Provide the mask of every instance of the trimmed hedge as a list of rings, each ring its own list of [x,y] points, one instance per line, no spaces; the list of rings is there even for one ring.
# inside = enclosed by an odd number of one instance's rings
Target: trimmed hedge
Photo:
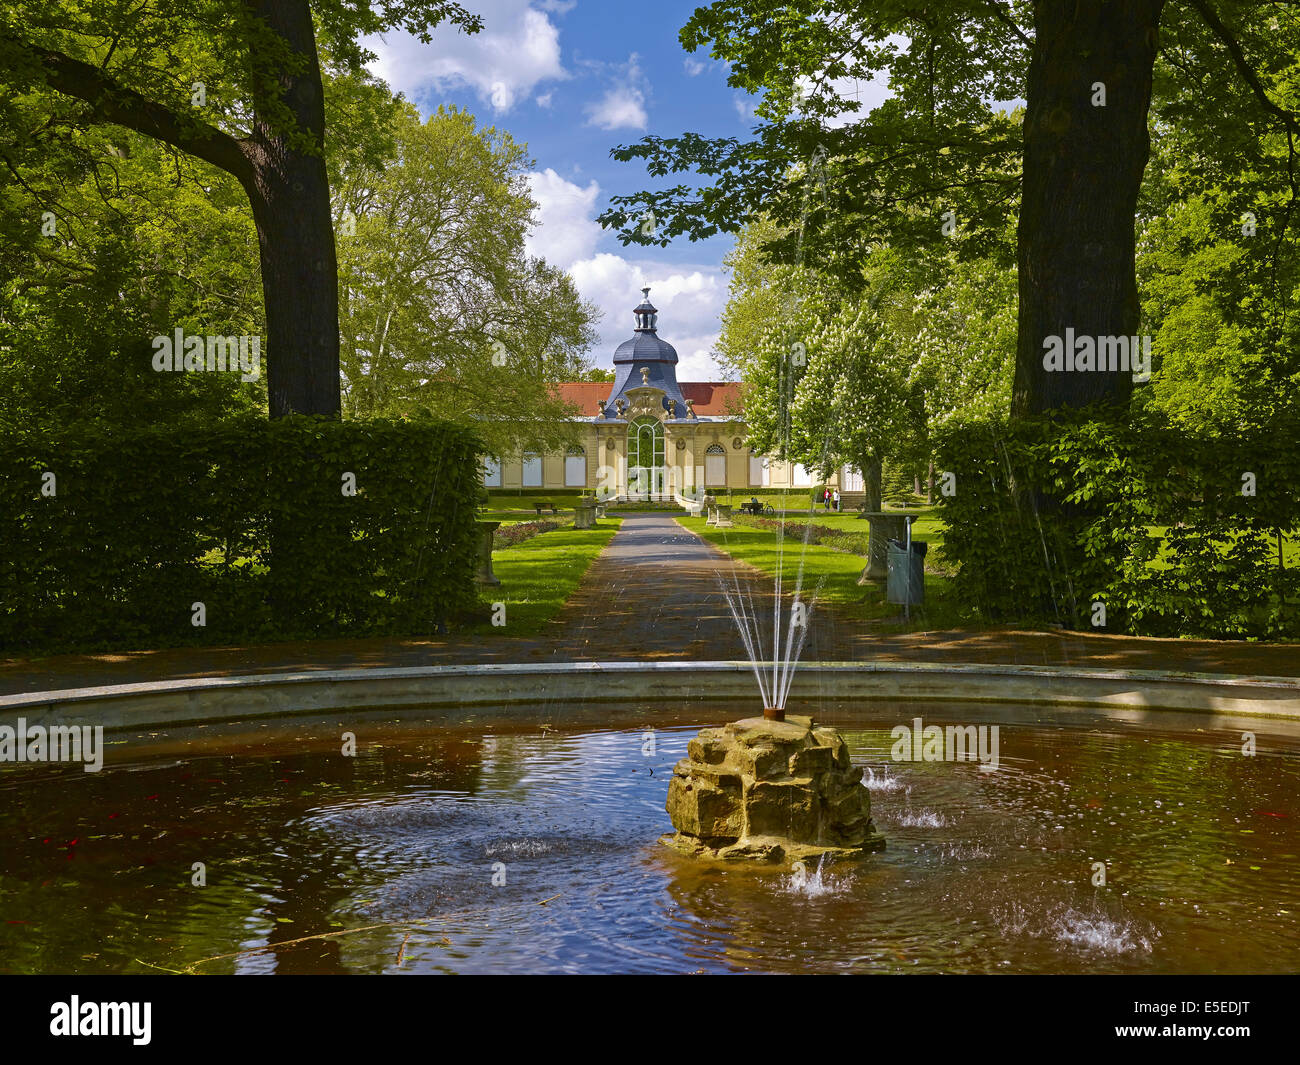
[[[298,416],[271,421],[252,416],[177,427],[80,426],[0,435],[0,648],[20,650],[135,648],[368,634],[424,634],[474,607],[477,548],[478,456],[484,448],[470,430],[440,421],[336,421]],[[44,472],[55,474],[55,495],[41,495]],[[206,626],[194,626],[194,603],[204,604]],[[345,474],[355,474],[356,495],[344,495]]]
[[[807,534],[809,543],[827,547],[833,550],[864,556],[868,553],[868,534],[865,521],[863,531],[859,533],[850,532],[840,529],[799,520],[784,522],[775,518],[733,513],[732,519],[736,524],[772,531],[782,531],[786,539],[802,543]]]
[[[501,527],[494,531],[493,538],[494,548],[506,548],[515,546],[541,534],[559,529],[564,524],[573,524],[543,520],[522,522]]]
[[[939,498],[946,527],[944,554],[960,566],[953,589],[961,601],[993,620],[1054,621],[1072,628],[1151,635],[1231,638],[1300,635],[1297,570],[1279,555],[1278,536],[1292,538],[1300,522],[1300,416],[1285,410],[1258,427],[1229,433],[1189,433],[1169,425],[1159,413],[1137,407],[1121,413],[1100,409],[994,424],[969,425],[951,430],[939,443],[940,468],[956,476],[955,495]],[[1105,604],[1105,628],[1093,625],[1094,602]],[[1244,474],[1253,474],[1254,495],[1243,494]]]

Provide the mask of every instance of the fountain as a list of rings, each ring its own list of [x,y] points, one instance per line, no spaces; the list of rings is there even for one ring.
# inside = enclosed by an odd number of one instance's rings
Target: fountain
[[[862,768],[852,766],[847,745],[834,728],[816,727],[811,717],[788,715],[782,721],[759,716],[703,730],[688,743],[688,757],[677,762],[669,787],[666,807],[676,832],[662,837],[661,842],[693,857],[783,863],[822,857],[855,857],[885,846],[871,821],[869,791],[861,784]]]
[[[763,716],[742,719],[720,728],[704,728],[688,745],[688,757],[676,763],[665,806],[676,831],[661,837],[660,842],[692,857],[733,861],[788,862],[856,857],[885,847],[871,820],[869,791],[862,784],[862,768],[853,768],[847,746],[835,728],[817,727],[811,716],[786,715],[785,707],[816,600],[802,602],[803,562],[801,558],[782,654],[782,563],[778,563],[774,590],[770,674],[763,658],[763,634],[748,586],[743,587],[733,563],[731,588],[718,579],[755,675],[763,705]],[[777,533],[783,550],[784,530]]]

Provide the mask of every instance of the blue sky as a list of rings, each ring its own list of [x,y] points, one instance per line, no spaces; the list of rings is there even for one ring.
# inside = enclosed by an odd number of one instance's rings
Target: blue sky
[[[608,365],[615,345],[632,334],[631,308],[640,300],[639,286],[649,283],[660,314],[660,335],[678,348],[681,380],[718,380],[722,376],[711,356],[728,287],[721,260],[733,243],[726,235],[694,244],[682,237],[667,248],[623,247],[593,221],[614,195],[636,191],[650,182],[641,163],[615,163],[608,150],[651,133],[669,136],[690,130],[711,136],[748,136],[753,100],[726,85],[726,68],[703,53],[685,53],[677,38],[696,2],[629,3],[616,0],[467,0],[465,6],[484,17],[484,30],[473,36],[441,30],[428,45],[398,33],[370,43],[378,58],[371,68],[428,114],[441,103],[462,106],[528,144],[535,167],[529,178],[540,211],[529,249],[571,273],[583,295],[603,310],[601,346],[591,353],[597,365]]]

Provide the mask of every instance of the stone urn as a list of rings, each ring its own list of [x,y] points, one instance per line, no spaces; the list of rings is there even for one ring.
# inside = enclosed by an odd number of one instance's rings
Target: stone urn
[[[499,586],[501,582],[495,575],[492,568],[493,536],[496,529],[500,526],[500,522],[479,519],[476,523],[479,533],[479,567],[476,576],[478,583],[489,586]]]
[[[660,842],[688,856],[717,860],[785,863],[822,857],[853,858],[885,847],[870,818],[870,794],[861,783],[862,770],[852,766],[848,748],[835,728],[815,727],[813,719],[790,714],[782,721],[756,717],[701,731],[688,745],[688,757],[678,762],[669,785],[666,808],[676,832],[661,837]]]
[[[863,585],[873,581],[886,579],[888,571],[887,560],[888,540],[892,538],[901,539],[905,538],[907,516],[903,514],[865,511],[859,516],[869,521],[868,554],[868,561],[857,583]]]

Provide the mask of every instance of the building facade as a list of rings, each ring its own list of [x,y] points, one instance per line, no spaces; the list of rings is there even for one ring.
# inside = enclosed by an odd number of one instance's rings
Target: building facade
[[[484,472],[485,487],[506,489],[583,489],[603,499],[648,500],[698,499],[711,492],[813,487],[822,481],[803,466],[756,453],[747,445],[742,400],[743,386],[737,383],[677,382],[677,352],[657,334],[657,309],[651,304],[647,287],[642,301],[634,310],[634,336],[618,346],[613,357],[615,382],[568,382],[558,386],[562,398],[581,412],[573,418],[576,440],[564,453],[527,452],[487,459]],[[826,483],[854,504],[863,498],[862,474],[849,466],[834,472]]]

